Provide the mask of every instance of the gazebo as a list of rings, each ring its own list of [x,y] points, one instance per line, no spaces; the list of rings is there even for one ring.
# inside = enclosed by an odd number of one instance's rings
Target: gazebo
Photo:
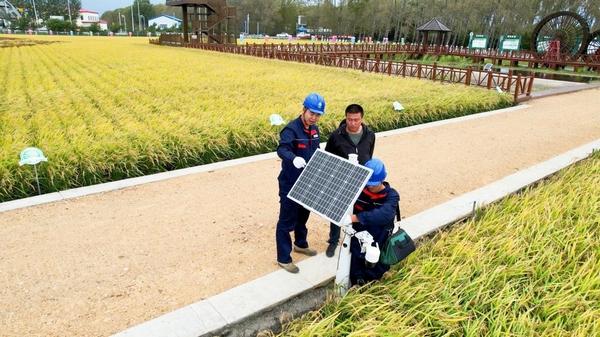
[[[422,46],[422,50],[423,52],[427,51],[429,42],[429,33],[432,32],[436,34],[435,44],[435,48],[436,52],[439,51],[439,46],[443,44],[445,40],[447,33],[452,31],[450,29],[437,19],[435,18],[417,28],[417,31],[423,35]]]
[[[226,0],[166,0],[166,5],[171,6],[177,6],[182,8],[183,20],[183,35],[184,43],[189,43],[189,24],[191,21],[192,31],[192,38],[194,38],[200,43],[236,43],[236,37],[234,32],[235,26],[234,22],[236,15],[236,11],[235,7],[227,6]]]

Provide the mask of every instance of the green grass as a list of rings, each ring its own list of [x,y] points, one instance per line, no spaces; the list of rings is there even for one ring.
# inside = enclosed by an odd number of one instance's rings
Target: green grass
[[[476,218],[457,225],[421,242],[416,252],[385,275],[383,280],[358,288],[353,288],[342,300],[331,300],[319,310],[310,313],[284,327],[281,336],[594,336],[600,335],[600,153],[596,153],[593,157],[563,171],[539,185],[502,201],[478,213]]]

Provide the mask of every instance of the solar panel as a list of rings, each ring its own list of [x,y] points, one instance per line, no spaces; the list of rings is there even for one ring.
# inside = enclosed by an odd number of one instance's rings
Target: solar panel
[[[318,149],[309,161],[289,193],[288,197],[311,211],[316,213],[334,223],[340,224],[344,216],[354,204],[372,173],[371,169],[353,163],[348,160]]]

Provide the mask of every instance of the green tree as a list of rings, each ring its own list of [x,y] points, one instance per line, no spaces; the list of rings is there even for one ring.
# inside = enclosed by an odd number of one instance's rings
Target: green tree
[[[81,0],[69,0],[69,3],[65,0],[36,0],[35,3],[37,12],[39,19],[48,20],[50,16],[62,16],[68,19],[68,4],[70,3],[71,17],[75,20],[81,7]],[[28,12],[30,16],[34,17],[33,4],[31,0],[12,0],[11,2],[15,7],[23,9]]]
[[[121,30],[121,26],[117,23],[116,22],[112,22],[109,26],[109,30],[113,33],[116,33],[120,31]]]
[[[51,19],[46,22],[46,24],[47,28],[52,31],[57,32],[61,31],[65,31],[66,22],[62,20],[52,19]]]
[[[88,31],[92,32],[94,34],[98,34],[101,30],[101,29],[98,23],[92,23],[88,29]]]

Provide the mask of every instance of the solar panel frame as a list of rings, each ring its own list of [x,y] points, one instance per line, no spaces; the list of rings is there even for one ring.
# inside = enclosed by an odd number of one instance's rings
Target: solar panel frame
[[[325,151],[318,149],[311,158],[288,194],[287,197],[309,210],[334,223],[339,225],[343,218],[353,206],[370,177],[372,173],[371,169]]]

